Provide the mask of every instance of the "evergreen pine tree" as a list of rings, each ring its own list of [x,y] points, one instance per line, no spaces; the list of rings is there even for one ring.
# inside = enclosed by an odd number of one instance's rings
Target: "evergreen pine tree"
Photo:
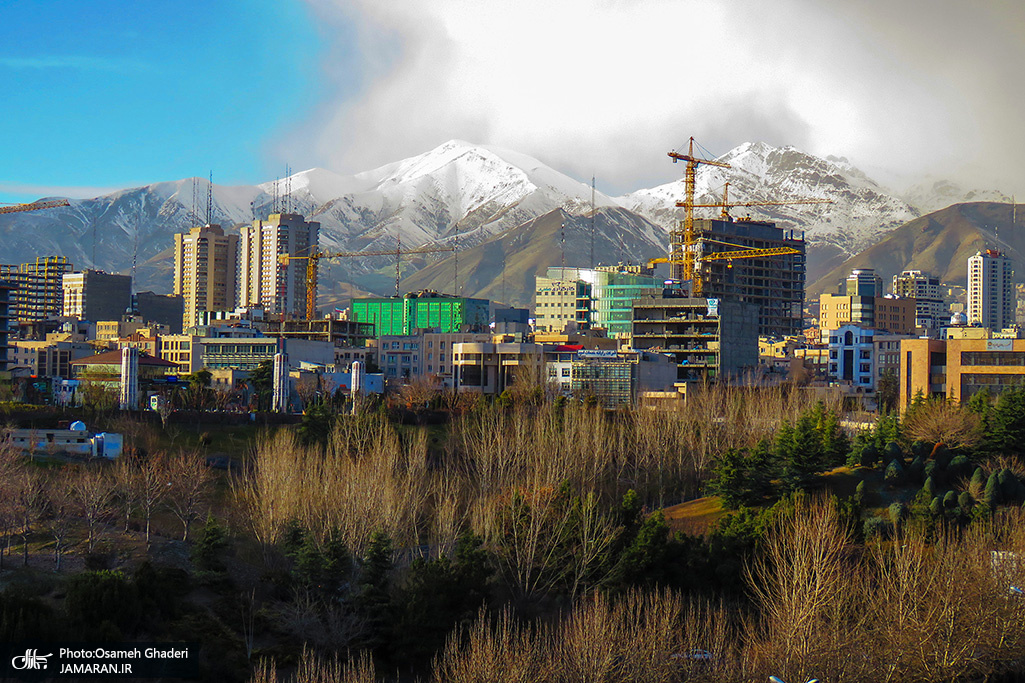
[[[365,646],[373,650],[384,644],[391,623],[390,586],[389,576],[393,567],[392,558],[393,549],[390,537],[382,531],[375,531],[371,537],[364,559],[359,583],[358,608],[366,622]]]
[[[999,480],[999,474],[994,470],[990,475],[985,485],[983,500],[991,509],[995,509],[1001,502]]]

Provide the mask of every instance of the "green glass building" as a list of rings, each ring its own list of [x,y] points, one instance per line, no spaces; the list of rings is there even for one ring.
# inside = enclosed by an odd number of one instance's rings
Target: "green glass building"
[[[664,287],[664,280],[638,266],[600,266],[596,269],[548,267],[547,277],[561,280],[583,282],[589,285],[590,308],[589,315],[590,327],[603,327],[610,338],[625,338],[631,336],[633,319],[632,305],[635,300],[650,296],[661,294]]]
[[[351,305],[353,318],[359,322],[374,323],[376,336],[389,335],[410,335],[421,329],[436,330],[442,333],[455,333],[467,331],[487,331],[489,324],[489,300],[450,296],[430,291],[409,293],[405,297],[369,298],[353,299]]]

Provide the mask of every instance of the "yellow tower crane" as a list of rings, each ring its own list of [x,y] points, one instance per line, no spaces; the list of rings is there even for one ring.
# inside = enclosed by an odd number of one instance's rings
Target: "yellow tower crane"
[[[421,247],[405,251],[401,250],[401,239],[398,238],[396,248],[391,250],[344,252],[330,252],[314,251],[308,255],[295,255],[283,254],[278,258],[282,263],[287,265],[291,260],[307,260],[306,279],[307,296],[306,301],[306,317],[308,321],[314,319],[315,313],[315,300],[318,281],[318,270],[320,258],[344,258],[386,256],[394,256],[396,269],[396,296],[399,296],[401,272],[400,265],[402,256],[409,256],[450,251],[455,251],[454,247],[449,246],[431,247]]]
[[[694,220],[696,173],[697,165],[703,164],[727,168],[731,168],[729,164],[712,160],[694,157],[694,138],[690,137],[687,155],[672,150],[668,154],[675,164],[679,161],[686,161],[685,182],[685,201],[681,204],[685,209],[685,214],[682,231],[678,229],[670,232],[670,248],[668,261],[671,265],[671,277],[694,281],[695,274],[693,249],[694,241],[693,228]]]
[[[720,208],[722,221],[733,221],[729,213],[729,208],[738,207],[833,203],[827,199],[791,200],[767,202],[728,202],[729,182],[724,185],[723,201],[709,204],[696,204],[694,200],[696,181],[696,169],[699,164],[730,168],[729,164],[695,157],[693,151],[695,139],[691,136],[687,155],[673,151],[668,153],[675,163],[682,160],[687,162],[685,178],[685,200],[676,202],[677,207],[684,208],[685,214],[682,230],[673,230],[670,235],[670,252],[668,258],[649,260],[649,267],[657,263],[670,263],[672,267],[671,277],[691,280],[691,290],[694,296],[702,296],[703,280],[700,265],[703,261],[726,260],[731,269],[733,260],[744,258],[753,258],[800,254],[798,250],[788,247],[778,247],[763,249],[753,249],[744,245],[720,242],[726,246],[737,247],[732,251],[700,253],[694,233],[694,208]]]
[[[14,213],[16,212],[33,211],[61,207],[70,206],[69,202],[65,199],[58,199],[60,200],[40,201],[29,203],[0,206],[0,214]]]
[[[811,204],[828,204],[833,203],[833,200],[827,199],[814,199],[771,201],[729,202],[728,197],[730,183],[726,182],[724,186],[723,197],[722,201],[708,204],[692,204],[693,208],[721,208],[720,218],[724,221],[731,222],[735,220],[729,213],[729,209],[737,207],[768,206],[800,205]],[[676,207],[686,208],[686,201],[677,201]]]

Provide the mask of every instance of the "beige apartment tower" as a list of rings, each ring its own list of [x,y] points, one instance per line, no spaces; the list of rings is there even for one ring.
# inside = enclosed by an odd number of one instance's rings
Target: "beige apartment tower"
[[[316,222],[307,222],[301,214],[276,213],[269,216],[267,220],[254,220],[252,226],[242,226],[239,275],[239,305],[245,307],[262,306],[267,313],[284,317],[304,315],[306,310],[306,277],[307,259],[298,259],[283,263],[281,257],[286,254],[292,256],[307,256],[317,247],[320,224]]]
[[[225,234],[220,225],[210,224],[193,228],[187,233],[175,234],[174,295],[184,297],[183,327],[188,328],[197,325],[199,314],[205,311],[219,311],[233,309],[236,301],[237,277],[238,236]]]
[[[989,249],[978,252],[968,259],[968,324],[977,324],[995,331],[999,331],[1014,324],[1016,303],[1011,260],[998,250]]]

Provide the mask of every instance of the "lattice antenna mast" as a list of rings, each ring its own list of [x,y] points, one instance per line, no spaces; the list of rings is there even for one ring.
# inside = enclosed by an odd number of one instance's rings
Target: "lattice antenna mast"
[[[206,214],[206,224],[208,225],[212,224],[213,214],[212,187],[212,169],[209,174],[209,178],[207,191]]]
[[[458,254],[459,253],[458,246],[458,234],[456,234],[453,241],[454,251],[454,294],[459,295],[459,272],[458,265],[459,267]]]
[[[133,250],[132,270],[131,272],[132,278],[131,283],[133,292],[137,291],[136,283],[137,279],[136,270],[137,272],[137,263],[138,247],[140,224],[140,220],[141,206],[136,215],[136,219],[134,239]]]
[[[590,249],[590,267],[593,271],[595,267],[595,222],[596,218],[595,199],[595,178],[592,174],[591,197],[591,216]]]
[[[566,265],[565,258],[565,221],[563,220],[560,224],[560,239],[561,261],[561,266],[564,271]]]
[[[286,165],[285,172],[285,184],[284,205],[283,209],[284,213],[294,213],[294,209],[292,197],[291,180],[292,170],[290,166]]]

